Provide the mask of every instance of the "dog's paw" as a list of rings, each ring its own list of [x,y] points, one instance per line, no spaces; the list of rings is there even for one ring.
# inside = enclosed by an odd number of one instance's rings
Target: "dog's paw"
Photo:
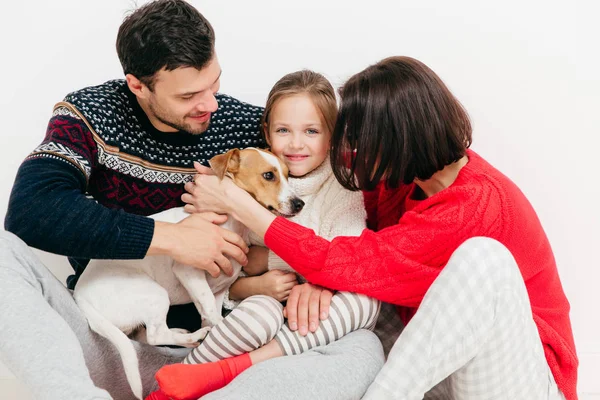
[[[202,328],[192,333],[187,333],[179,337],[176,344],[183,347],[192,348],[197,347],[205,338],[208,334],[211,329],[210,327],[205,327],[207,328]]]
[[[196,342],[196,346],[202,341],[203,341],[210,331],[212,327],[204,327],[191,334],[191,336],[194,340]]]
[[[203,322],[202,326],[205,327],[213,327],[217,325],[225,318],[218,314],[217,314],[210,317],[207,317]]]

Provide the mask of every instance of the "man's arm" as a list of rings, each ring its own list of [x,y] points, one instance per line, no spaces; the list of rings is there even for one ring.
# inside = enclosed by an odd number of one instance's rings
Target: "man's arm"
[[[180,262],[203,269],[216,276],[222,271],[231,274],[231,265],[226,256],[232,256],[244,266],[247,261],[245,253],[248,249],[240,236],[213,224],[225,222],[226,217],[213,214],[191,216],[177,224],[157,222],[149,218],[107,208],[86,197],[77,182],[77,176],[61,161],[40,158],[26,161],[20,168],[11,196],[4,227],[23,239],[28,245],[47,251],[72,257],[104,259],[141,259],[148,255],[166,254]]]
[[[26,160],[19,169],[11,195],[5,221],[6,230],[13,232],[31,246],[53,253],[79,258],[112,259],[135,259],[144,257],[150,245],[154,230],[154,221],[146,217],[130,214],[120,210],[106,208],[85,196],[86,177],[66,161],[44,157],[40,157]]]
[[[145,217],[126,213],[120,210],[106,208],[86,196],[87,182],[97,165],[97,146],[89,129],[82,119],[65,107],[58,107],[49,122],[44,140],[27,158],[19,168],[11,194],[4,227],[23,239],[28,245],[50,252],[77,258],[130,259],[143,258],[149,248],[154,230],[154,221]]]
[[[220,269],[230,273],[231,266],[225,255],[232,256],[245,266],[247,247],[240,236],[213,224],[224,222],[224,217],[210,215],[188,218],[177,224],[157,222],[149,218],[102,206],[85,195],[87,182],[96,163],[96,145],[88,128],[76,115],[58,112],[50,121],[44,141],[23,163],[19,169],[11,195],[5,221],[5,228],[22,238],[28,245],[54,253],[79,258],[112,259],[140,259],[147,255],[162,254],[168,255],[180,262],[207,270],[213,275],[218,275]]]

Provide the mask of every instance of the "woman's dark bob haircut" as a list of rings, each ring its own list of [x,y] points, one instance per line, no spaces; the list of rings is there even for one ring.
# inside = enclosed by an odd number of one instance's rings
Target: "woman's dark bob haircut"
[[[427,180],[436,172],[462,158],[471,143],[472,129],[468,114],[442,81],[431,69],[419,61],[409,57],[389,57],[353,76],[340,89],[341,105],[331,143],[331,161],[336,178],[346,188],[352,190],[372,190],[384,178],[388,187],[394,188],[403,183],[408,184],[416,180]]]

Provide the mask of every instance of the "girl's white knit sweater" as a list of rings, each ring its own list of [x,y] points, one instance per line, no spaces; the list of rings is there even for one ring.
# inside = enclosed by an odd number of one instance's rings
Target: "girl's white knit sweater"
[[[359,236],[366,227],[366,214],[362,191],[353,192],[343,188],[334,176],[329,158],[327,158],[319,167],[303,177],[290,177],[289,182],[293,190],[305,203],[303,210],[297,215],[289,219],[298,224],[311,229],[318,235],[330,241],[337,236]],[[268,268],[293,271],[289,265],[273,252],[269,252]]]
[[[353,192],[343,188],[334,176],[329,157],[319,167],[303,177],[290,177],[288,181],[295,193],[304,201],[305,205],[299,214],[288,219],[298,224],[311,229],[318,235],[330,241],[337,236],[359,236],[366,227],[366,214],[363,195],[360,191]],[[268,263],[268,269],[278,269],[286,271],[295,272],[289,265],[273,252],[269,250]],[[224,298],[224,307],[231,310],[240,303],[229,298],[228,289]],[[250,233],[250,244],[264,246],[263,240],[257,235]],[[298,276],[300,284],[307,281],[302,277]],[[240,277],[247,276],[242,270]]]

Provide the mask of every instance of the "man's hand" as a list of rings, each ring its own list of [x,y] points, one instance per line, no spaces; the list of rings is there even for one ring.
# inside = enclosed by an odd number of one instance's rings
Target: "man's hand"
[[[308,283],[294,286],[290,292],[284,312],[284,316],[288,318],[288,326],[293,331],[298,330],[301,335],[305,336],[309,332],[315,332],[319,324],[319,320],[325,320],[329,314],[329,309],[333,292],[327,289]]]
[[[263,246],[252,246],[247,254],[248,261],[247,265],[243,267],[244,272],[250,276],[255,276],[260,275],[264,273],[268,270],[268,259],[269,249]]]
[[[295,287],[298,283],[296,274],[293,272],[286,272],[279,270],[271,270],[256,278],[260,279],[260,293],[272,297],[281,302],[287,299],[293,287]]]
[[[248,248],[246,244],[239,235],[216,225],[225,222],[228,217],[212,213],[193,214],[176,224],[156,221],[154,235],[147,255],[167,254],[182,264],[193,266],[199,269],[206,270],[213,277],[219,276],[221,270],[229,276],[233,273],[232,265],[227,256],[234,258],[242,265],[246,265]]]

